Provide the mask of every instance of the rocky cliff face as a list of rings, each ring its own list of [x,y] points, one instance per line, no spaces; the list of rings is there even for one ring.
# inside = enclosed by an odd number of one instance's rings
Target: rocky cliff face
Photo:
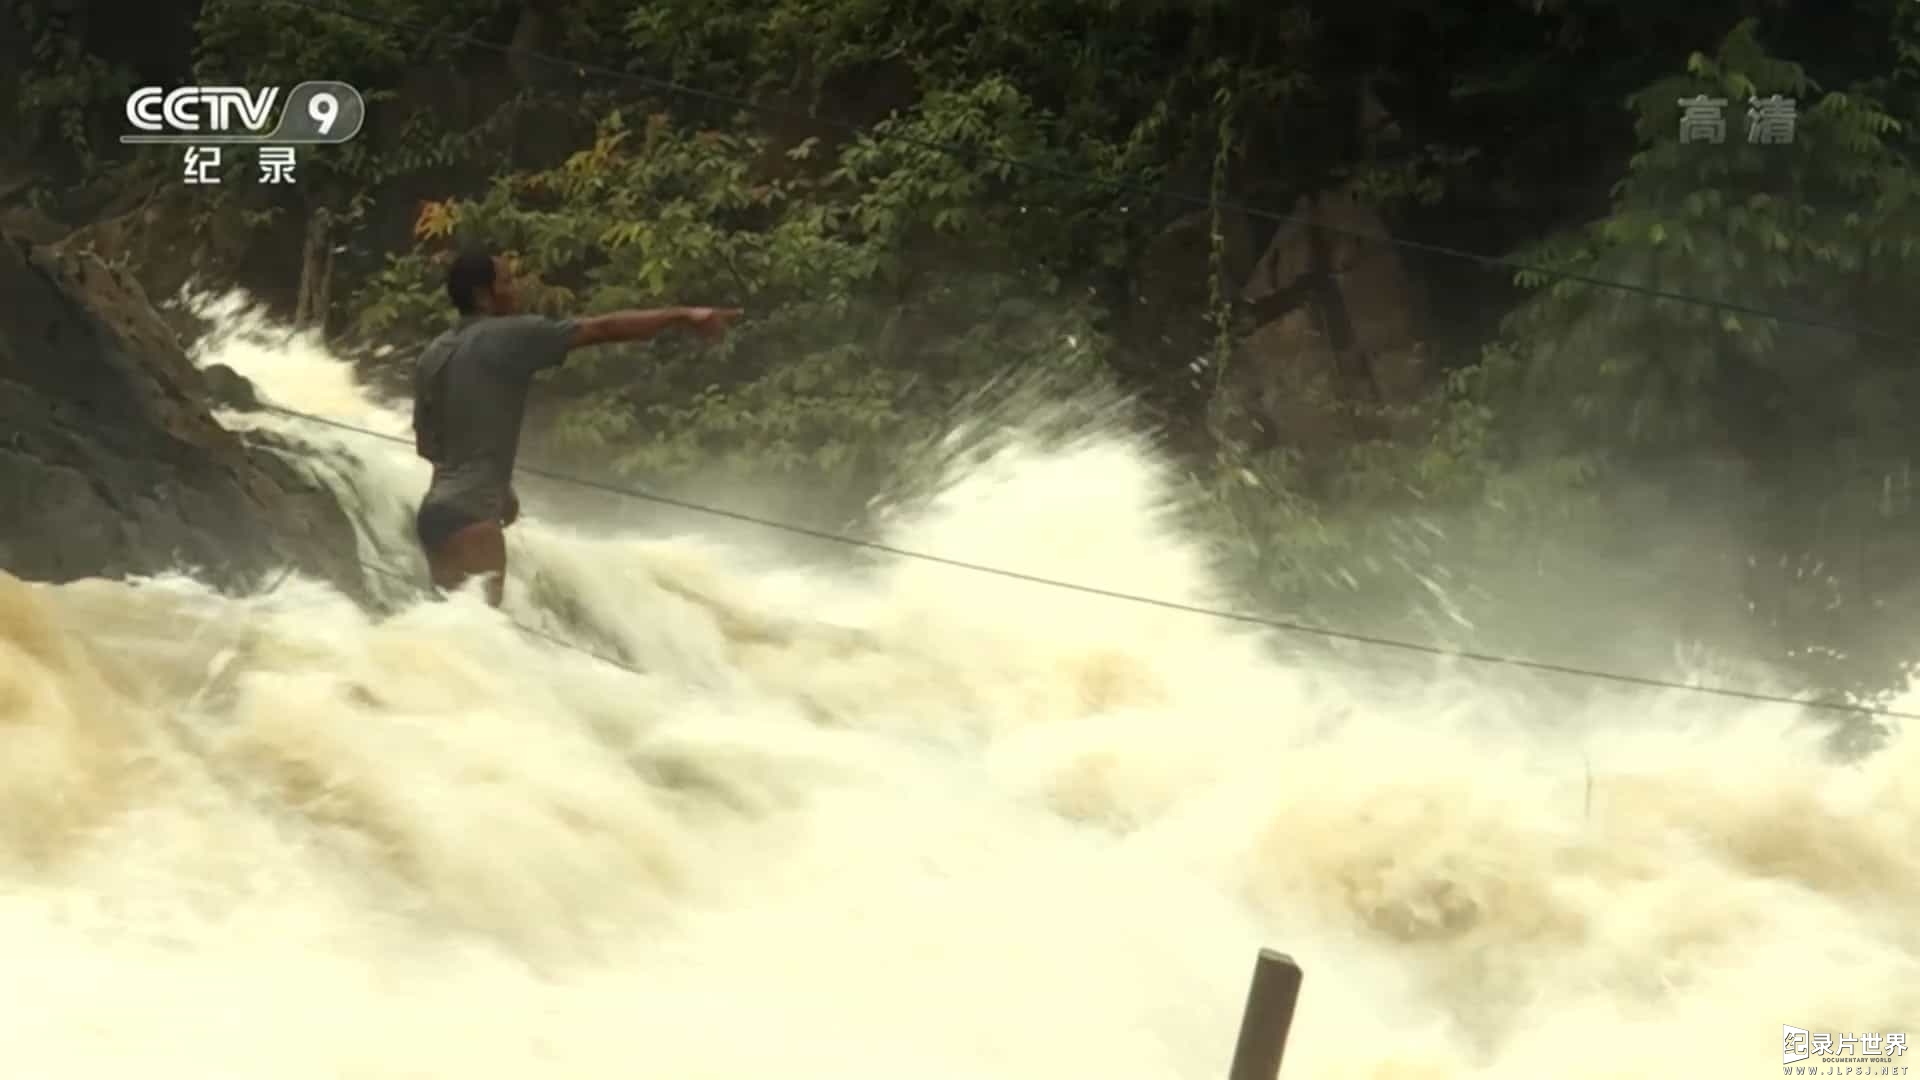
[[[367,596],[351,525],[330,492],[315,486],[265,449],[248,445],[214,421],[208,409],[209,387],[136,283],[90,254],[53,252],[14,235],[0,235],[0,570],[28,579],[58,581],[189,568],[220,587],[245,587],[292,564],[363,599]]]
[[[1379,433],[1357,422],[1343,403],[1396,407],[1416,400],[1429,384],[1416,277],[1399,250],[1371,238],[1393,235],[1383,213],[1351,189],[1323,192],[1301,199],[1252,269],[1240,296],[1259,326],[1242,344],[1234,376],[1253,401],[1264,428],[1250,440],[1257,445],[1287,445],[1319,457],[1336,448]]]

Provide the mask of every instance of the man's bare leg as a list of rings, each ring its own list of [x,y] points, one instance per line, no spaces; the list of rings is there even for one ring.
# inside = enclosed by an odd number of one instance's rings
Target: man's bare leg
[[[506,558],[503,528],[499,522],[487,521],[466,526],[453,534],[438,549],[426,553],[433,583],[443,590],[454,591],[474,576],[486,576],[484,588],[488,603],[497,608],[503,599]]]

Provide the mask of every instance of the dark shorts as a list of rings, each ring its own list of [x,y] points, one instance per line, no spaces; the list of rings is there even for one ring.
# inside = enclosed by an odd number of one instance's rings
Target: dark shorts
[[[483,520],[462,509],[443,503],[428,501],[422,503],[416,515],[416,533],[423,547],[427,552],[437,551],[456,533]]]

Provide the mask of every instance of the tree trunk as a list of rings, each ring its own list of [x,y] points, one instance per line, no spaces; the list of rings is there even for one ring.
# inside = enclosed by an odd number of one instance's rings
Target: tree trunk
[[[569,74],[565,69],[556,69],[553,63],[533,54],[546,52],[561,13],[560,0],[522,0],[519,16],[505,54],[505,62],[515,92],[523,93],[534,90],[559,91]],[[511,172],[518,161],[538,158],[546,147],[543,134],[550,135],[540,111],[517,110],[509,121],[504,168]]]
[[[316,330],[323,339],[326,334],[334,256],[332,216],[324,201],[316,197],[310,197],[294,322],[297,327]]]
[[[506,62],[512,76],[523,90],[536,83],[541,73],[535,69],[533,53],[543,52],[548,36],[549,25],[559,6],[554,0],[523,0],[518,18],[506,52]]]

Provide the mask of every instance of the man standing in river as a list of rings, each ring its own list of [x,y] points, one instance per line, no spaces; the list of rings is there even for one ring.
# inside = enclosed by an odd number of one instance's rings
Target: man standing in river
[[[487,601],[497,608],[503,596],[506,562],[503,528],[516,521],[520,507],[511,483],[528,392],[535,373],[561,364],[570,350],[596,344],[646,340],[673,326],[686,327],[713,341],[722,338],[739,309],[675,308],[623,311],[600,316],[559,319],[520,313],[510,264],[491,252],[458,255],[449,269],[446,289],[461,318],[457,326],[430,343],[416,362],[413,421],[417,453],[434,465],[432,480],[417,513],[416,526],[435,587],[454,590],[474,576],[484,577]]]

